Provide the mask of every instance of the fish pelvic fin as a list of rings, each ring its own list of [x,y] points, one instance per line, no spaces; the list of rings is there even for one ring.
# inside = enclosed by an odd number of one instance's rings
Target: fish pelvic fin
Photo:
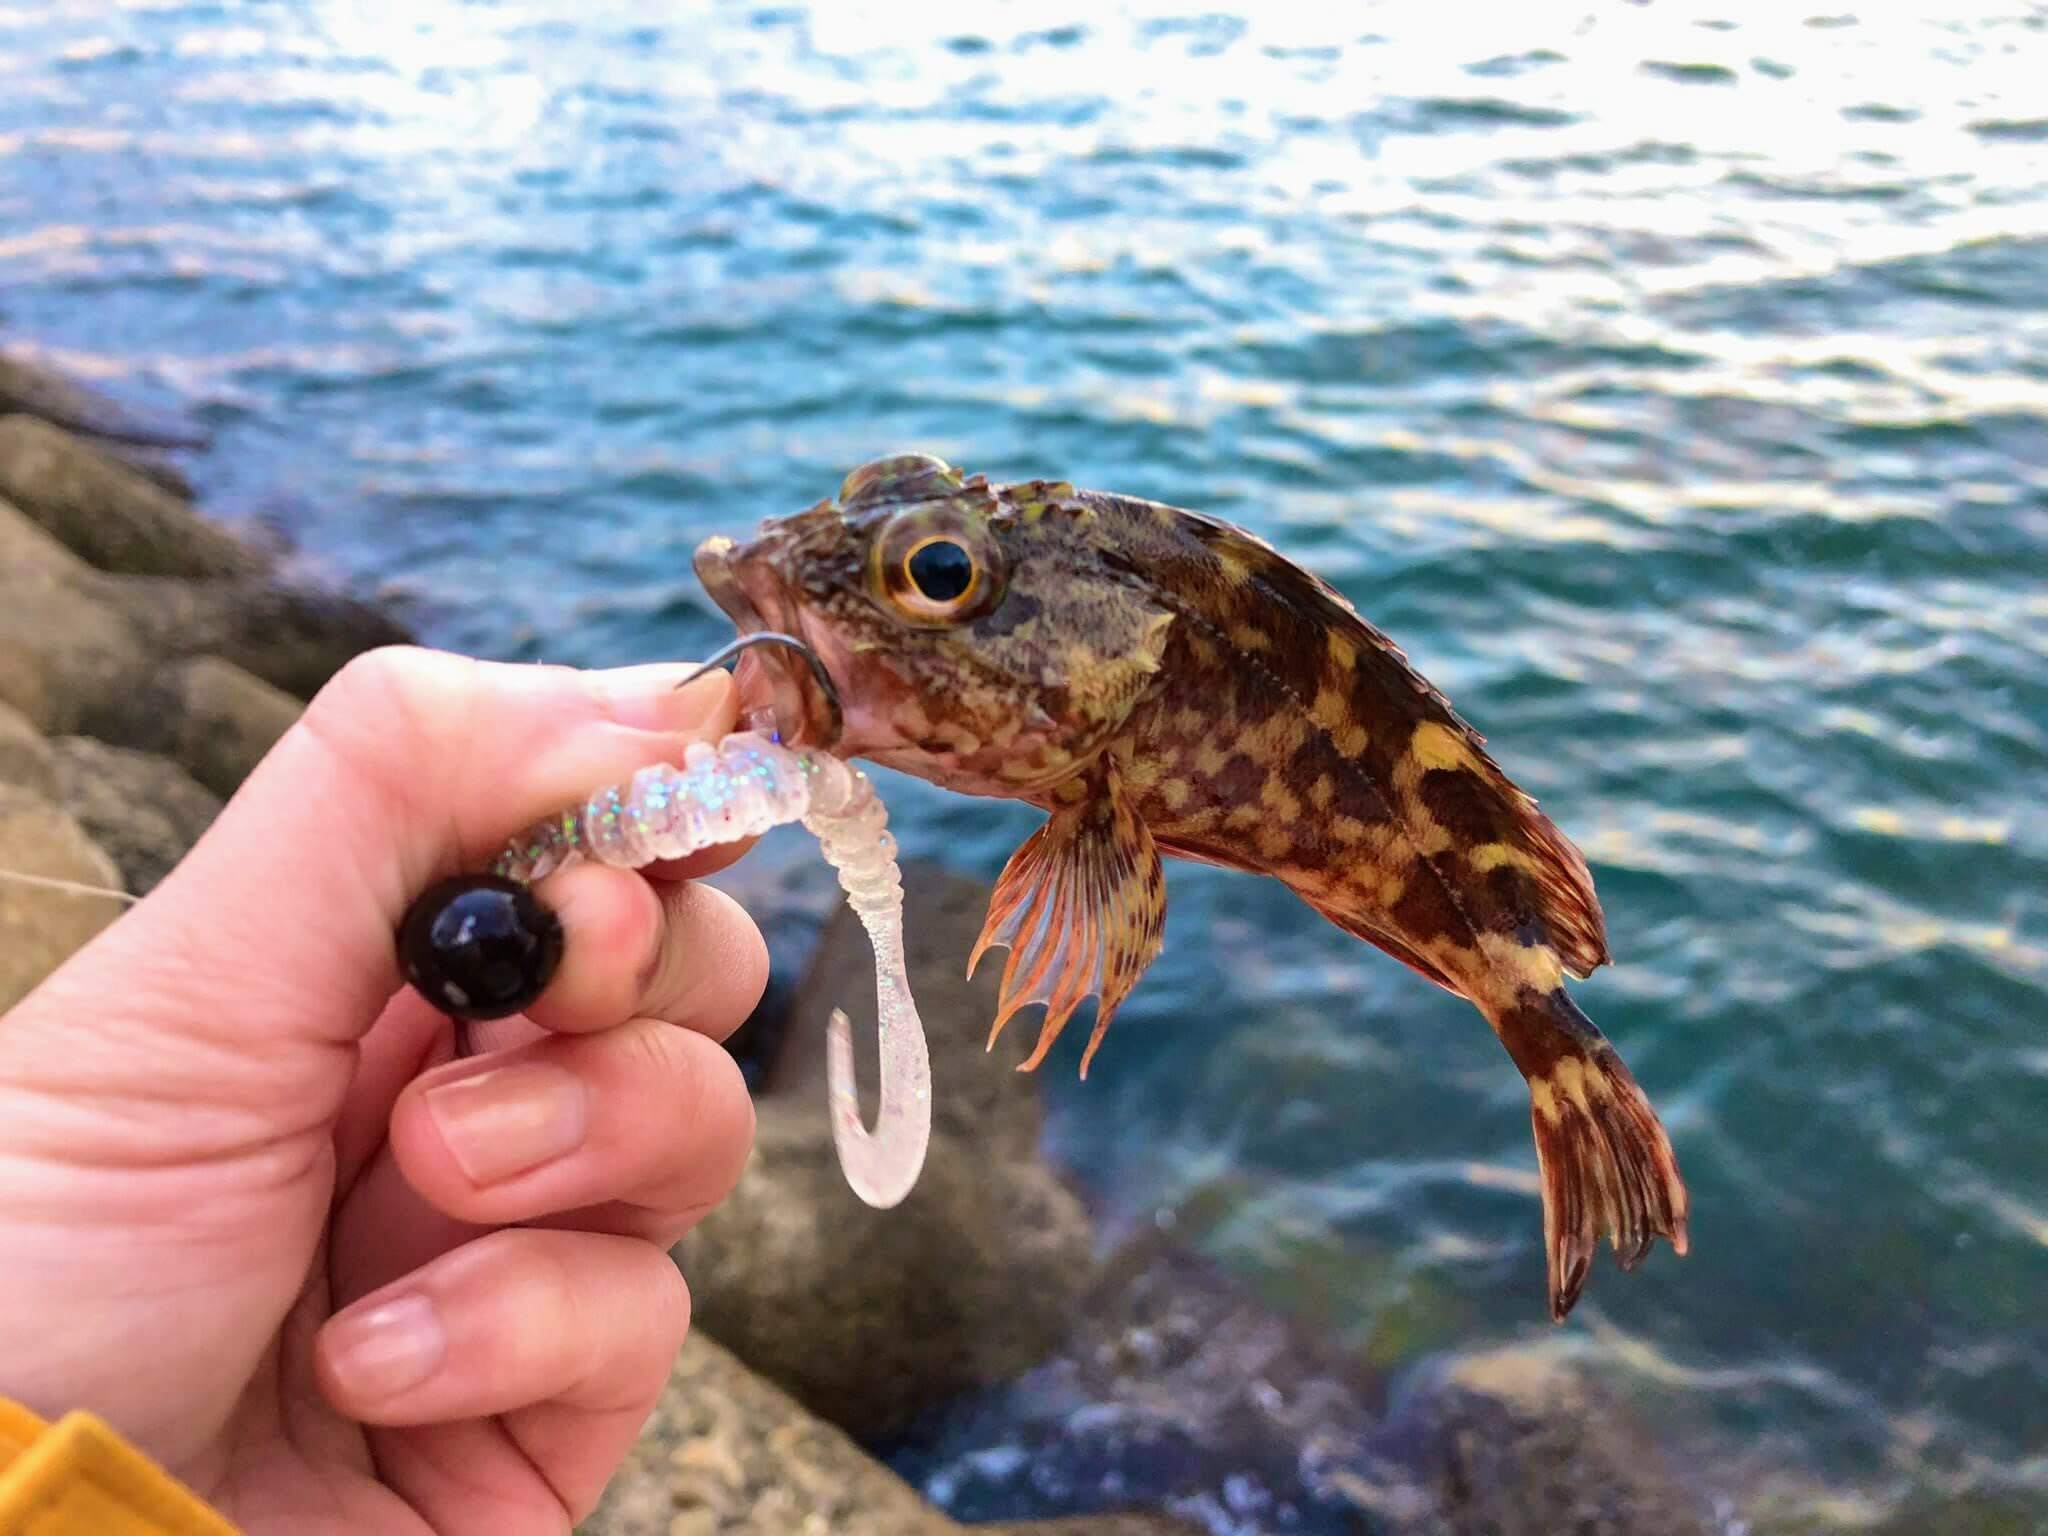
[[[1078,1005],[1091,995],[1097,998],[1096,1021],[1079,1070],[1083,1079],[1116,1011],[1162,947],[1165,900],[1163,869],[1148,826],[1136,813],[1113,764],[1105,760],[1059,788],[1052,817],[1014,852],[998,881],[983,928],[967,964],[970,976],[989,947],[1008,946],[997,1012],[988,1040],[990,1049],[1013,1013],[1034,1002],[1046,1005],[1039,1041],[1017,1070],[1034,1070],[1044,1059]]]
[[[1667,1134],[1651,1105],[1611,1044],[1560,987],[1542,993],[1525,988],[1517,1002],[1490,1015],[1495,1028],[1527,1080],[1541,1181],[1551,1316],[1562,1322],[1582,1292],[1600,1237],[1610,1237],[1621,1269],[1633,1270],[1661,1235],[1681,1257],[1687,1252],[1689,1199]]]

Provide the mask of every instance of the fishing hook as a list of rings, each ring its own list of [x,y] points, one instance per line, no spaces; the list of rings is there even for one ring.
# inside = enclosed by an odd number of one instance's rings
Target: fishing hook
[[[837,741],[844,728],[844,710],[836,685],[822,659],[813,647],[803,639],[786,633],[771,631],[759,631],[739,636],[713,653],[674,686],[680,688],[739,655],[749,648],[761,644],[777,645],[796,651],[804,658],[812,677],[818,685],[829,707],[830,717],[826,746]]]

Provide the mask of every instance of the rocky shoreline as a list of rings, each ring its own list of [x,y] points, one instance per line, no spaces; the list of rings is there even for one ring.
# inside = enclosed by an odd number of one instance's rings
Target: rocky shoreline
[[[1359,1362],[1321,1343],[1192,1255],[1186,1230],[1110,1247],[1073,1186],[1044,1159],[1038,1078],[1010,1072],[981,1049],[995,981],[960,978],[987,892],[931,866],[908,869],[909,963],[932,1038],[937,1097],[933,1149],[920,1187],[896,1211],[871,1211],[844,1188],[823,1108],[823,1018],[836,1000],[855,1006],[872,987],[869,953],[822,865],[794,842],[772,840],[721,878],[767,931],[777,976],[755,1019],[734,1039],[759,1093],[759,1141],[738,1190],[676,1250],[694,1291],[696,1324],[661,1403],[584,1536],[932,1536],[965,1530],[875,1457],[883,1446],[903,1465],[981,1422],[1037,1480],[1028,1507],[1086,1511],[1062,1518],[971,1527],[1023,1536],[1167,1536],[1167,1532],[1265,1530],[1686,1536],[1724,1528],[1645,1437],[1574,1376],[1533,1353],[1425,1360],[1456,1328],[1415,1328],[1393,1358]],[[201,516],[171,451],[197,446],[42,368],[0,357],[0,867],[143,894],[183,855],[312,693],[354,653],[410,637],[388,614],[300,580],[276,554]],[[0,1012],[117,915],[117,902],[0,881]]]

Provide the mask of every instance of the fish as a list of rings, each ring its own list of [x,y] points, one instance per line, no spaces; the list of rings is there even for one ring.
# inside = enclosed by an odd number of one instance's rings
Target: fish
[[[990,1047],[1020,1008],[1045,1007],[1038,1039],[1019,1069],[1036,1069],[1084,1001],[1096,1001],[1083,1078],[1120,1007],[1163,947],[1167,856],[1277,879],[1323,917],[1477,1008],[1526,1082],[1540,1177],[1550,1316],[1561,1323],[1578,1299],[1603,1236],[1623,1269],[1634,1269],[1661,1236],[1679,1256],[1688,1250],[1689,1199],[1667,1131],[1617,1051],[1565,989],[1611,959],[1603,913],[1585,857],[1489,755],[1483,738],[1342,593],[1250,532],[1209,515],[1048,479],[995,484],[926,453],[882,457],[847,474],[836,497],[762,523],[752,540],[707,539],[693,561],[700,583],[741,633],[781,630],[812,646],[838,697],[782,652],[743,659],[740,686],[796,741],[836,730],[834,749],[968,795],[1022,800],[1048,813],[1004,866],[968,964],[970,975],[989,949],[1007,949]]]

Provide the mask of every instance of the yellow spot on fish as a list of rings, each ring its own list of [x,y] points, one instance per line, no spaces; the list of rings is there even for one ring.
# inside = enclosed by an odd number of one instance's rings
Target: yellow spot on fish
[[[1475,872],[1484,873],[1506,864],[1525,869],[1532,867],[1532,860],[1524,851],[1504,843],[1495,842],[1478,845],[1465,854],[1469,865]]]
[[[1161,800],[1171,811],[1178,812],[1184,809],[1190,798],[1192,791],[1191,786],[1187,780],[1180,778],[1170,778],[1160,784],[1158,792]]]
[[[1229,755],[1211,741],[1203,741],[1197,745],[1193,757],[1193,765],[1197,774],[1206,778],[1212,778],[1221,773]]]
[[[1309,789],[1309,800],[1317,810],[1326,810],[1334,797],[1334,782],[1331,776],[1326,773],[1319,776]]]
[[[1262,856],[1269,859],[1276,858],[1286,853],[1292,845],[1292,838],[1284,828],[1269,823],[1258,832],[1256,842]]]
[[[1366,824],[1356,818],[1345,815],[1332,817],[1328,825],[1329,834],[1338,843],[1348,846],[1354,846],[1364,839],[1366,831]]]
[[[1543,1078],[1530,1078],[1528,1085],[1533,1107],[1544,1120],[1553,1125],[1560,1121],[1560,1111],[1550,1084]]]
[[[1233,586],[1242,586],[1249,583],[1253,569],[1250,563],[1240,551],[1228,543],[1220,543],[1211,547],[1224,579]]]
[[[1305,739],[1308,726],[1292,711],[1282,711],[1246,728],[1238,739],[1239,750],[1256,759],[1272,761],[1291,753]]]
[[[1280,820],[1290,822],[1298,817],[1301,809],[1300,801],[1288,788],[1279,774],[1269,774],[1261,787],[1261,802]]]
[[[1484,933],[1479,936],[1479,945],[1483,956],[1495,973],[1520,986],[1543,992],[1557,988],[1562,983],[1562,971],[1555,951],[1547,944],[1524,944],[1512,936],[1495,933]]]
[[[1356,666],[1358,655],[1357,647],[1343,634],[1333,630],[1327,635],[1326,644],[1328,656],[1340,674],[1349,674]]]
[[[1267,814],[1261,805],[1245,804],[1231,808],[1224,817],[1225,826],[1236,829],[1243,829],[1260,823],[1265,820]]]
[[[1346,757],[1354,758],[1364,753],[1369,741],[1369,734],[1363,726],[1354,724],[1332,731],[1332,741],[1337,750]]]
[[[1416,728],[1410,741],[1409,752],[1426,769],[1460,769],[1468,766],[1472,760],[1471,751],[1455,732],[1439,722],[1425,722]]]
[[[1272,649],[1272,640],[1264,630],[1252,624],[1240,623],[1232,627],[1231,639],[1240,649],[1256,652],[1263,652]]]
[[[1153,756],[1139,756],[1123,763],[1121,773],[1124,783],[1133,791],[1142,793],[1158,783],[1164,776],[1165,766],[1162,760]]]
[[[1346,696],[1339,691],[1326,686],[1319,690],[1310,708],[1310,717],[1318,727],[1326,731],[1334,731],[1345,724],[1348,711]]]

